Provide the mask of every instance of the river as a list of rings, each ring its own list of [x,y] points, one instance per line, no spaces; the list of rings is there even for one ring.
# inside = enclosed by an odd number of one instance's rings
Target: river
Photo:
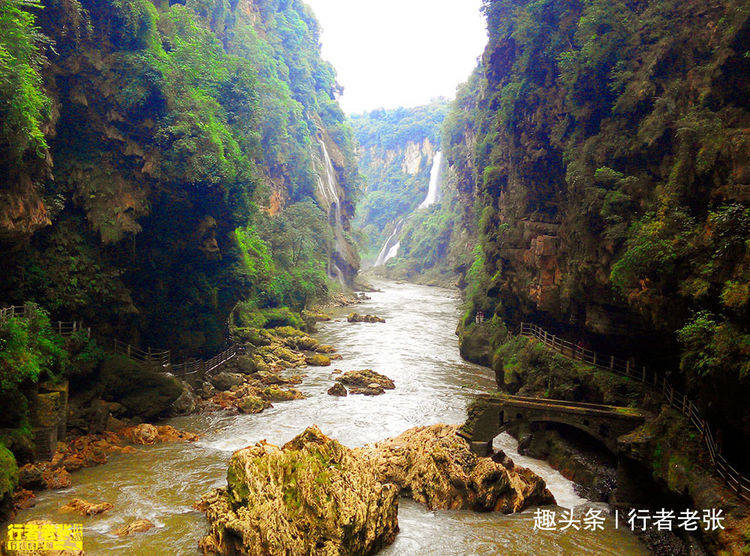
[[[344,358],[329,368],[310,367],[301,388],[308,399],[280,403],[258,415],[200,414],[171,419],[170,424],[202,435],[194,444],[168,444],[139,449],[137,454],[111,456],[108,464],[72,473],[73,487],[39,494],[37,506],[21,512],[14,522],[40,518],[84,524],[84,547],[86,554],[160,555],[198,554],[198,542],[208,528],[204,516],[191,508],[205,491],[225,484],[227,462],[233,451],[263,439],[280,445],[314,423],[325,433],[352,448],[396,435],[413,426],[437,423],[462,423],[465,419],[467,405],[473,395],[494,389],[493,371],[462,361],[454,332],[461,300],[453,290],[387,282],[376,284],[382,291],[369,294],[372,299],[356,307],[357,312],[376,314],[388,320],[385,324],[349,324],[343,320],[344,309],[335,314],[335,320],[320,325],[316,338],[334,345]],[[603,531],[534,531],[533,509],[513,515],[464,511],[430,511],[412,501],[401,499],[399,511],[400,532],[394,544],[380,553],[392,555],[436,554],[597,554],[630,555],[649,554],[643,545],[628,530],[616,529],[608,518]],[[333,383],[333,368],[348,370],[371,368],[394,379],[397,388],[377,398],[352,395],[345,398],[329,397],[325,392]],[[513,439],[503,433],[495,442],[518,464],[530,467],[544,477],[560,505],[570,507],[586,502],[575,494],[572,484],[544,462],[518,456]],[[94,502],[110,501],[115,508],[100,516],[85,518],[58,515],[56,509],[75,496]],[[134,518],[148,518],[158,526],[147,533],[120,539],[109,532]]]

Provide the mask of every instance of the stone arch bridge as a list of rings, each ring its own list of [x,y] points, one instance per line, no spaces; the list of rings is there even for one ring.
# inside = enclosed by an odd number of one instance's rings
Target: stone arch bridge
[[[470,442],[473,451],[479,455],[484,456],[490,453],[493,439],[515,421],[525,421],[530,424],[539,423],[561,423],[583,431],[600,442],[613,454],[617,455],[617,441],[620,436],[631,432],[644,423],[648,413],[632,408],[569,401],[498,394],[487,394],[479,396],[469,409],[469,417],[458,433]]]

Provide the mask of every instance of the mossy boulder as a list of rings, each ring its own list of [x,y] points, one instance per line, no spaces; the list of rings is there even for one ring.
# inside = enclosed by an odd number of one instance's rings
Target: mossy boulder
[[[398,508],[397,487],[380,482],[366,459],[324,435],[315,427],[311,427],[281,448],[262,442],[234,453],[229,464],[226,488],[216,490],[204,496],[199,506],[206,514],[210,525],[209,534],[200,542],[203,553],[265,555],[270,554],[373,554],[393,541],[398,531]]]
[[[9,508],[12,497],[15,490],[18,485],[18,467],[13,453],[0,443],[0,516]]]
[[[362,449],[362,454],[370,460],[381,481],[397,484],[404,494],[425,505],[430,509],[472,509],[478,511],[499,511],[505,513],[519,512],[531,506],[555,504],[554,498],[546,487],[545,481],[529,470],[521,467],[508,468],[488,457],[478,457],[471,450],[467,441],[459,436],[457,426],[439,424],[426,427],[418,427],[407,430],[399,436]]]
[[[248,414],[256,414],[261,412],[270,407],[271,407],[271,403],[267,400],[259,396],[252,394],[247,394],[236,402],[236,407],[241,413]]]
[[[311,354],[306,356],[305,359],[307,364],[313,366],[331,366],[331,359],[323,354],[314,353],[316,354]]]
[[[346,320],[351,323],[386,323],[385,319],[382,318],[375,315],[361,315],[355,312],[348,315]]]
[[[277,386],[273,385],[264,388],[262,392],[262,397],[272,402],[289,401],[299,399],[303,399],[304,395],[299,391],[295,389],[282,389]]]
[[[237,357],[234,361],[234,366],[237,371],[244,374],[254,374],[260,372],[268,372],[270,369],[261,356],[257,354],[251,355],[244,355]]]
[[[103,362],[100,379],[103,389],[102,398],[108,401],[116,401],[126,408],[128,416],[137,416],[149,421],[166,415],[170,412],[172,404],[179,398],[183,391],[181,383],[175,378],[159,370],[137,362],[121,355],[114,355]]]
[[[349,371],[336,378],[336,381],[353,388],[366,389],[372,389],[376,388],[385,389],[395,389],[395,383],[388,377],[369,369],[363,370]]]

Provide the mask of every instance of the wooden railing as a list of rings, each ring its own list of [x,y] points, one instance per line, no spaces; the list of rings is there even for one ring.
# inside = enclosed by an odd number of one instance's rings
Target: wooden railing
[[[137,361],[160,367],[167,372],[171,372],[176,375],[185,376],[198,374],[202,376],[208,373],[237,356],[243,350],[238,346],[234,345],[221,353],[208,360],[191,360],[183,363],[171,364],[171,352],[167,350],[154,350],[150,348],[144,349],[116,339],[112,339],[109,345],[113,353],[125,356]],[[79,321],[58,321],[51,323],[54,330],[63,336],[70,336],[77,332],[84,332],[87,337],[91,338],[91,327],[86,327]],[[0,307],[0,324],[11,318],[25,318],[31,315],[32,310],[29,305]]]
[[[714,439],[712,428],[693,401],[688,398],[687,394],[679,392],[668,383],[667,378],[649,370],[644,366],[639,366],[631,359],[626,360],[610,355],[602,355],[547,332],[537,325],[530,323],[521,323],[520,335],[538,340],[546,347],[570,359],[576,360],[607,371],[639,381],[661,393],[670,406],[682,413],[701,434],[705,442],[713,466],[719,476],[743,499],[750,501],[750,480],[732,466],[721,453]]]
[[[85,327],[81,321],[52,321],[51,326],[59,335],[67,337],[79,332],[90,338],[91,332],[90,327]],[[11,306],[0,309],[0,323],[4,323],[11,318],[25,318],[31,315],[31,310],[27,304],[22,306]]]
[[[115,353],[126,356],[132,359],[139,361],[164,367],[170,366],[171,361],[171,353],[169,350],[157,351],[150,349],[144,350],[130,344],[114,339],[112,343],[113,351]]]
[[[206,361],[194,360],[178,364],[172,365],[171,369],[174,374],[182,376],[186,376],[196,374],[200,374],[204,375],[208,373],[237,356],[241,351],[241,347],[234,345],[223,352]]]

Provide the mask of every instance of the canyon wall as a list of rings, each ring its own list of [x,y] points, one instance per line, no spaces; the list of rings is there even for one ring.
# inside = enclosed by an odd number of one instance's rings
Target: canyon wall
[[[224,342],[226,318],[238,300],[247,300],[259,307],[290,306],[298,310],[312,298],[326,293],[333,258],[348,280],[360,266],[348,225],[359,181],[351,133],[336,99],[340,91],[333,68],[320,58],[319,27],[309,8],[300,1],[265,0],[161,2],[138,1],[44,0],[42,8],[18,8],[14,21],[26,42],[4,35],[22,65],[14,89],[0,91],[14,100],[3,104],[3,124],[0,140],[0,238],[4,255],[0,297],[5,304],[33,300],[64,320],[81,319],[103,332],[140,343],[192,353],[213,351]],[[321,145],[325,145],[339,196],[336,211],[321,200]]]
[[[473,189],[478,247],[466,276],[468,306],[461,325],[464,345],[476,334],[475,315],[480,311],[512,328],[530,320],[602,351],[631,356],[668,374],[671,381],[697,398],[725,437],[724,445],[735,461],[743,461],[747,450],[741,441],[750,431],[744,403],[749,393],[750,283],[750,151],[747,41],[750,35],[747,3],[730,0],[633,2],[488,0],[483,4],[490,32],[467,125],[455,127],[456,156],[448,157],[467,194]]]

